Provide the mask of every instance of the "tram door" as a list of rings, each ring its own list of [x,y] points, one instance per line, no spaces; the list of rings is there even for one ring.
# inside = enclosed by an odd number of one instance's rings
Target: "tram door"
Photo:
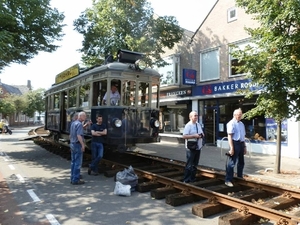
[[[218,112],[217,107],[205,107],[204,110],[204,116],[203,120],[205,137],[205,144],[210,145],[216,145],[217,143],[217,132],[218,132],[217,128],[218,120],[218,116],[217,118]]]

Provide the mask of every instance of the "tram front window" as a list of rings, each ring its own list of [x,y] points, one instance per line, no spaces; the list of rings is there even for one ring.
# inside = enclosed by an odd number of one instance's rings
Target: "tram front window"
[[[102,101],[101,101],[106,92],[107,82],[106,80],[101,80],[103,81],[98,81],[93,83],[93,90],[92,105],[95,106],[100,106]]]
[[[131,81],[125,80],[123,83],[122,87],[123,99],[122,97],[123,105],[130,106],[134,106],[135,104],[136,87],[136,83],[135,81]]]
[[[143,107],[148,107],[149,105],[148,106],[149,94],[149,83],[147,83],[141,82],[139,86],[139,105],[141,105]]]

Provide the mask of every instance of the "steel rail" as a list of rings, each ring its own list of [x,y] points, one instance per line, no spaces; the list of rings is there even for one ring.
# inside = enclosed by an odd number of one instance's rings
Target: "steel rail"
[[[286,225],[291,224],[295,224],[300,223],[300,218],[295,216],[284,213],[279,211],[246,201],[239,199],[223,194],[212,191],[199,187],[188,184],[178,181],[156,174],[146,171],[135,168],[134,167],[134,171],[140,176],[150,180],[154,182],[160,183],[180,190],[184,193],[188,194],[192,194],[206,198],[212,202],[217,202],[229,206],[238,210],[238,211],[247,215],[253,214],[261,217],[270,219],[270,220],[279,222]],[[104,162],[124,168],[126,168],[129,166],[119,163],[113,162],[109,160],[102,159]]]
[[[299,199],[300,201],[300,191],[295,189],[290,188],[282,187],[278,185],[268,184],[261,183],[254,180],[251,180],[251,176],[248,175],[249,178],[239,179],[241,178],[234,178],[235,184],[237,184],[254,188],[263,190],[281,195],[282,194],[287,194],[291,196],[292,198]],[[171,161],[168,159],[155,156],[155,157],[139,153],[129,153],[129,154],[145,158],[145,159],[149,159],[170,165],[171,167],[179,169],[183,169],[185,164],[185,162],[179,161]],[[198,169],[197,173],[203,176],[211,178],[217,178],[224,179],[224,174],[218,171],[213,171],[208,169],[204,169],[199,166],[196,168]]]

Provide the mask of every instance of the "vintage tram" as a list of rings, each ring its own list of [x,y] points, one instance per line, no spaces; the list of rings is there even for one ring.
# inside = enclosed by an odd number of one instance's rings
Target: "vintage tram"
[[[160,74],[155,70],[150,68],[146,68],[142,59],[144,54],[119,49],[116,60],[107,60],[103,65],[94,67],[80,71],[79,65],[75,65],[59,74],[55,77],[55,84],[45,92],[46,105],[45,122],[45,129],[51,131],[53,139],[63,145],[69,145],[69,134],[70,124],[75,113],[82,111],[86,113],[88,122],[96,123],[96,115],[102,115],[103,121],[107,127],[107,134],[105,138],[105,150],[112,151],[117,150],[123,152],[139,143],[150,143],[159,141],[159,92]],[[86,144],[88,149],[90,148],[91,136],[90,123],[84,130]],[[119,94],[118,100],[113,98],[111,90],[112,86],[116,87]],[[106,101],[102,100],[106,94]]]

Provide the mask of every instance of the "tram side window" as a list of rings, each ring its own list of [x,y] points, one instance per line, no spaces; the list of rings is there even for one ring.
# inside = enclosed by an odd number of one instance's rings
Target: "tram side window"
[[[136,87],[136,83],[135,81],[131,81],[125,80],[122,87],[123,88],[122,93],[124,93],[123,96],[123,105],[129,106],[133,106],[135,105]]]
[[[55,94],[54,97],[54,109],[59,109],[60,105],[60,101],[59,94]]]
[[[101,101],[103,98],[106,92],[107,88],[107,81],[105,80],[101,81],[95,82],[93,84],[93,92],[92,105],[95,106],[99,106],[101,105]]]
[[[76,96],[77,98],[76,92],[77,94],[75,87],[74,89],[70,89],[69,92],[69,107],[76,107]]]
[[[139,105],[143,107],[148,107],[149,105],[149,83],[147,83],[141,82],[139,85]]]
[[[157,93],[159,88],[158,85],[153,85],[152,88],[152,97],[151,104],[151,108],[158,108],[158,104],[159,100],[158,101],[159,95]]]
[[[86,85],[82,85],[80,88],[80,93],[79,104],[81,107],[85,107],[89,106],[89,102],[90,88],[90,84],[85,84]]]
[[[53,110],[54,108],[54,95],[50,95],[49,98],[48,106],[48,110]]]

